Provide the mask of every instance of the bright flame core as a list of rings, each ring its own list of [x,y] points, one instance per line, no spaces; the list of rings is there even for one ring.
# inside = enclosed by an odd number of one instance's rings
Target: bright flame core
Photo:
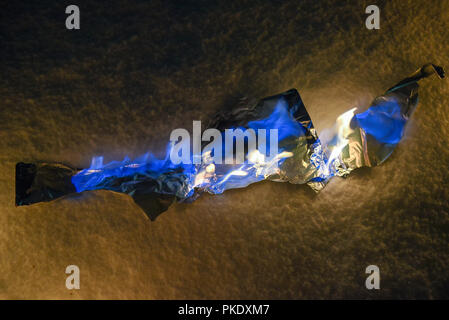
[[[334,175],[337,170],[335,167],[341,165],[341,161],[338,160],[343,150],[349,143],[348,137],[353,131],[350,127],[351,121],[354,115],[356,108],[352,108],[339,116],[336,121],[336,125],[335,125],[337,134],[335,136],[325,147],[330,151],[330,155],[325,164],[322,174],[326,177],[330,177]]]

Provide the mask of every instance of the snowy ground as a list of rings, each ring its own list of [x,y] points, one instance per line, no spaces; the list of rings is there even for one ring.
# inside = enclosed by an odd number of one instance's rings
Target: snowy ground
[[[76,1],[81,10],[81,31],[65,30],[65,4],[41,1],[31,5],[10,2],[0,12],[0,298],[308,298],[449,298],[449,149],[449,82],[432,78],[421,82],[420,104],[408,128],[406,138],[382,167],[357,170],[347,180],[336,178],[317,196],[306,186],[264,182],[217,196],[205,195],[192,204],[176,204],[152,223],[128,196],[105,191],[89,192],[47,203],[15,208],[14,203],[15,162],[42,160],[63,162],[79,167],[87,167],[93,155],[104,155],[106,161],[136,156],[148,150],[162,150],[172,129],[191,126],[192,120],[204,120],[235,97],[247,95],[259,98],[297,87],[318,131],[330,126],[337,116],[353,106],[366,106],[372,98],[428,61],[449,67],[449,0],[415,1],[397,0],[393,1],[282,1],[225,1],[182,1],[182,6],[163,1],[110,1],[108,6]],[[71,263],[81,267],[81,290],[71,292],[65,288],[65,267]],[[365,6],[375,3],[381,8],[381,30],[370,31],[365,28]],[[381,290],[365,290],[365,268],[372,263],[381,267]]]

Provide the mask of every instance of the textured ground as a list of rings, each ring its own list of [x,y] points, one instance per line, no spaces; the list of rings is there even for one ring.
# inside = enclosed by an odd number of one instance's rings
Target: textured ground
[[[361,106],[424,63],[431,61],[449,67],[449,4],[448,0],[416,1],[375,1],[381,8],[381,30],[369,31],[364,27],[365,7],[374,1],[292,1],[288,2],[226,1],[184,1],[177,5],[166,2],[111,1],[107,6],[77,1],[81,11],[81,31],[65,30],[65,3],[37,2],[31,6],[10,1],[0,12],[0,298],[432,298],[449,298],[449,150],[449,82],[434,79],[422,81],[419,106],[407,130],[407,136],[386,163],[378,167],[356,171],[346,180],[336,178],[317,196],[308,187],[265,182],[217,196],[204,196],[192,204],[176,204],[152,223],[126,195],[103,191],[90,192],[48,203],[16,208],[14,204],[14,166],[17,161],[49,160],[63,162],[80,167],[88,166],[92,155],[105,155],[106,161],[139,155],[149,149],[157,150],[164,146],[173,127],[191,127],[192,120],[205,119],[233,98],[245,95],[263,97],[295,87],[299,90],[318,131],[332,124],[338,115],[353,106]],[[364,289],[365,269],[370,263],[380,266],[382,289],[375,292]],[[65,288],[65,267],[73,263],[81,268],[81,290],[71,292]]]

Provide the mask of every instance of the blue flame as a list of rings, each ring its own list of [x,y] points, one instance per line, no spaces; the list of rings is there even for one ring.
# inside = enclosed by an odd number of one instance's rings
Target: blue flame
[[[133,160],[127,157],[122,161],[114,161],[103,165],[103,156],[93,158],[90,167],[79,172],[72,177],[72,182],[78,192],[89,190],[104,189],[124,191],[115,181],[119,178],[127,178],[127,185],[131,180],[136,180],[139,175],[148,177],[155,180],[165,174],[181,175],[188,184],[188,188],[181,193],[177,190],[172,190],[174,194],[186,198],[194,193],[194,188],[202,188],[211,193],[221,193],[225,190],[233,188],[241,188],[258,181],[264,180],[269,172],[259,164],[250,164],[247,159],[240,165],[215,164],[208,162],[197,165],[180,163],[176,165],[172,163],[169,156],[174,144],[168,143],[165,159],[158,159],[150,152]],[[278,145],[284,140],[301,136],[305,132],[303,127],[294,118],[285,99],[280,98],[272,113],[265,119],[248,122],[245,127],[255,130],[257,136],[257,129],[266,129],[268,133],[270,129],[276,129],[278,134]],[[281,157],[268,164],[268,169],[282,164],[286,157]],[[269,137],[266,137],[266,154],[271,153]],[[278,148],[279,153],[283,152],[285,148]],[[222,134],[223,148],[224,146],[224,134]],[[213,173],[209,170],[213,164]],[[179,190],[185,187],[181,184]]]
[[[276,168],[281,165],[289,156],[279,157],[287,149],[284,147],[279,147],[275,156],[270,149],[271,144],[267,135],[266,144],[266,153],[263,157],[269,154],[270,156],[276,158],[269,161],[264,159],[255,164],[246,162],[241,165],[233,165],[215,164],[215,173],[212,179],[206,179],[205,183],[202,183],[196,187],[202,187],[210,193],[217,194],[223,193],[225,190],[245,187],[253,183],[261,181],[265,179],[276,172]],[[285,99],[281,98],[278,101],[272,113],[265,119],[248,122],[246,127],[254,130],[263,129],[269,130],[273,129],[277,130],[278,144],[279,145],[288,139],[294,139],[305,134],[305,129],[293,116],[294,108],[290,109]]]
[[[292,137],[298,137],[305,134],[305,130],[294,118],[292,114],[292,109],[289,110],[288,105],[285,99],[280,99],[276,105],[274,110],[270,116],[266,118],[261,120],[253,121],[248,122],[247,127],[255,130],[260,129],[278,129],[278,138],[280,142],[287,138]]]
[[[113,161],[103,165],[104,156],[93,157],[89,168],[82,170],[72,177],[72,182],[78,192],[89,190],[104,189],[115,189],[107,186],[106,181],[110,178],[115,178],[132,177],[139,174],[147,176],[154,179],[158,178],[162,173],[177,172],[181,171],[186,173],[194,171],[193,165],[185,165],[181,164],[175,165],[169,159],[170,150],[172,146],[169,143],[167,150],[165,159],[159,159],[149,152],[133,160],[126,156],[123,161]]]
[[[362,129],[367,133],[373,136],[378,142],[392,144],[397,144],[402,138],[404,133],[404,129],[408,119],[403,113],[399,104],[394,98],[390,100],[381,100],[378,104],[372,105],[369,109],[362,113],[355,115],[355,118]]]

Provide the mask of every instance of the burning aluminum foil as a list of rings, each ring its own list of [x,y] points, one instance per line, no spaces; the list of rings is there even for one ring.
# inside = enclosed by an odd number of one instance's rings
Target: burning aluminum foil
[[[278,145],[277,154],[269,159],[257,151],[246,154],[244,164],[215,164],[209,152],[203,153],[201,164],[174,164],[169,158],[172,145],[168,146],[166,159],[158,159],[148,153],[137,159],[119,161],[103,164],[103,157],[94,157],[89,169],[75,169],[63,164],[39,162],[28,164],[19,162],[16,166],[16,206],[52,200],[71,193],[103,189],[129,194],[152,220],[169,207],[174,200],[192,202],[203,192],[217,194],[233,188],[240,188],[265,179],[300,184],[306,183],[316,191],[320,191],[333,176],[344,177],[356,168],[381,164],[392,152],[403,136],[405,126],[417,105],[418,97],[418,81],[435,73],[441,78],[445,77],[443,69],[432,64],[427,64],[391,88],[383,95],[377,97],[367,111],[355,115],[353,109],[341,115],[337,120],[332,134],[320,140],[298,92],[294,89],[253,103],[243,100],[234,108],[220,113],[211,122],[208,127],[217,129],[224,134],[227,128],[275,129],[278,133]]]
[[[386,93],[374,99],[370,107],[364,112],[354,115],[350,121],[344,137],[347,141],[346,146],[342,149],[335,167],[336,176],[345,176],[355,169],[364,166],[372,167],[380,164],[386,160],[403,137],[406,125],[417,106],[418,102],[418,81],[433,74],[439,75],[437,77],[444,78],[444,71],[441,67],[431,64],[427,64],[408,77],[404,79],[394,86],[386,91]]]

